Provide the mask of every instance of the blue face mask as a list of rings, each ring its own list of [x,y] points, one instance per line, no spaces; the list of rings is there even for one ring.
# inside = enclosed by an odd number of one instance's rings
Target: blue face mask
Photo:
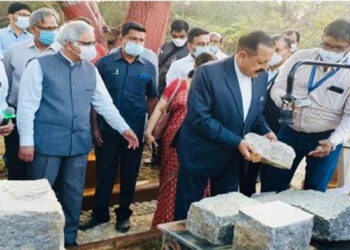
[[[50,45],[55,42],[56,34],[56,32],[54,31],[50,31],[42,30],[40,31],[39,42],[42,43],[44,45]]]
[[[145,48],[141,45],[133,42],[128,41],[126,44],[124,49],[127,54],[135,57],[138,56],[143,53],[144,49]]]
[[[214,45],[212,45],[209,47],[209,51],[214,54],[216,54],[218,50],[218,46]]]
[[[209,50],[209,47],[207,46],[198,46],[197,48],[196,46],[194,53],[193,53],[195,57],[197,57],[201,54],[207,52],[208,54]]]

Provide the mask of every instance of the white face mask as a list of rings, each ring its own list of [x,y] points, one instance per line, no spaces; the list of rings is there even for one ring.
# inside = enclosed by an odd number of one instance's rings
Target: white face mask
[[[319,54],[322,60],[326,62],[332,63],[336,63],[341,61],[344,57],[345,56],[345,52],[335,52],[326,50],[322,48],[319,50]]]
[[[184,46],[187,41],[187,38],[183,39],[177,38],[176,39],[172,39],[173,42],[176,47],[180,47]]]
[[[194,50],[193,54],[195,57],[195,58],[199,56],[199,55],[203,53],[207,53],[211,52],[209,50],[209,46],[199,46],[195,47],[195,52]]]
[[[97,53],[96,49],[94,45],[82,46],[80,45],[78,46],[81,52],[80,52],[79,56],[81,60],[91,61],[92,60],[96,57]]]
[[[20,29],[25,30],[29,27],[29,17],[19,16],[17,18],[16,24]]]
[[[269,66],[273,67],[274,66],[282,62],[283,61],[283,57],[277,53],[275,51],[269,63]]]

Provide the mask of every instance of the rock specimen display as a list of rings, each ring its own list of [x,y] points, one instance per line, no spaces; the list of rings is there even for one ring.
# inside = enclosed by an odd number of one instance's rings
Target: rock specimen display
[[[63,230],[65,221],[61,205],[58,202],[55,195],[46,179],[32,181],[0,181],[0,249],[4,250],[23,249],[31,249],[49,250],[64,249],[64,238]]]
[[[311,190],[287,190],[279,193],[261,197],[256,200],[264,202],[279,200],[299,208],[309,213],[314,215],[313,238],[319,240],[335,241],[350,240],[350,197],[347,195],[333,195]]]
[[[191,233],[216,245],[221,245],[232,244],[233,229],[238,216],[239,209],[245,206],[259,204],[259,202],[253,199],[247,197],[237,192],[233,192],[227,194],[219,195],[201,200],[201,201],[192,203],[187,218],[186,227]]]
[[[291,147],[286,144],[279,141],[272,141],[264,137],[254,133],[248,133],[243,138],[253,145],[255,149],[258,153],[261,158],[262,159],[258,158],[255,162],[259,162],[261,159],[261,162],[272,166],[284,169],[290,169],[293,163],[293,161],[296,155],[292,147]]]
[[[244,207],[240,209],[239,216],[234,229],[234,236],[233,245],[235,250],[247,249],[272,250],[308,250],[311,238],[313,225],[313,215],[280,201],[274,201],[267,203]]]

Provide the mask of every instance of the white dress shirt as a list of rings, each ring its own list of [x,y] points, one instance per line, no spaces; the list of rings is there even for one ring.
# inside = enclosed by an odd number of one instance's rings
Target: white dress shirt
[[[3,116],[2,111],[6,109],[8,105],[7,104],[6,99],[8,91],[8,81],[3,62],[0,59],[0,121],[2,120]]]
[[[39,108],[42,96],[42,87],[43,75],[40,64],[36,58],[29,63],[24,72],[20,83],[21,87],[19,91],[19,97],[17,113],[17,124],[20,137],[20,146],[34,146],[34,125],[35,113]],[[92,97],[92,105],[96,111],[98,113],[103,116],[110,126],[121,134],[126,130],[131,129],[120,114],[118,110],[114,105],[113,102],[97,69],[96,70],[96,87]],[[63,56],[73,64],[74,63],[61,52]]]
[[[228,55],[223,52],[219,49],[218,50],[215,55],[216,56],[218,60],[223,59],[228,57]]]
[[[251,105],[252,97],[252,81],[251,77],[249,77],[243,74],[240,70],[238,66],[236,61],[236,57],[235,56],[234,62],[235,70],[237,77],[241,93],[243,109],[244,121],[245,121]]]
[[[176,79],[186,79],[190,71],[194,69],[195,58],[192,57],[190,53],[189,55],[176,61],[172,63],[166,75],[166,82],[167,86],[173,81]]]

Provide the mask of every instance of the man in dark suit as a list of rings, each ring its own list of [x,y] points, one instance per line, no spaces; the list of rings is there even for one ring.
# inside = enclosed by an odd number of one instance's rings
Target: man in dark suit
[[[274,50],[271,38],[265,32],[257,31],[241,37],[238,42],[236,55],[223,60],[201,66],[195,74],[188,101],[188,113],[180,132],[177,144],[180,167],[178,178],[175,211],[175,220],[186,219],[190,203],[201,200],[209,177],[211,181],[211,195],[215,195],[238,190],[240,172],[245,172],[247,165],[247,161],[251,160],[251,154],[255,152],[253,146],[242,138],[246,134],[252,131],[264,135],[270,139],[276,139],[275,135],[269,128],[262,113],[266,96],[267,82],[267,75],[266,71]]]
[[[268,124],[272,131],[277,135],[280,129],[280,125],[279,121],[280,115],[280,109],[274,102],[271,97],[270,92],[276,78],[283,64],[292,54],[291,40],[287,37],[283,35],[278,34],[271,37],[274,44],[274,53],[270,62],[269,61],[268,78],[268,83],[266,99],[265,106],[263,112],[264,117],[265,117]],[[260,176],[261,189],[264,189],[264,184],[265,186],[267,176],[271,168],[264,164],[260,163],[251,163],[251,166],[248,167],[244,177],[240,184],[240,192],[249,197],[256,192],[256,185],[259,174]]]

